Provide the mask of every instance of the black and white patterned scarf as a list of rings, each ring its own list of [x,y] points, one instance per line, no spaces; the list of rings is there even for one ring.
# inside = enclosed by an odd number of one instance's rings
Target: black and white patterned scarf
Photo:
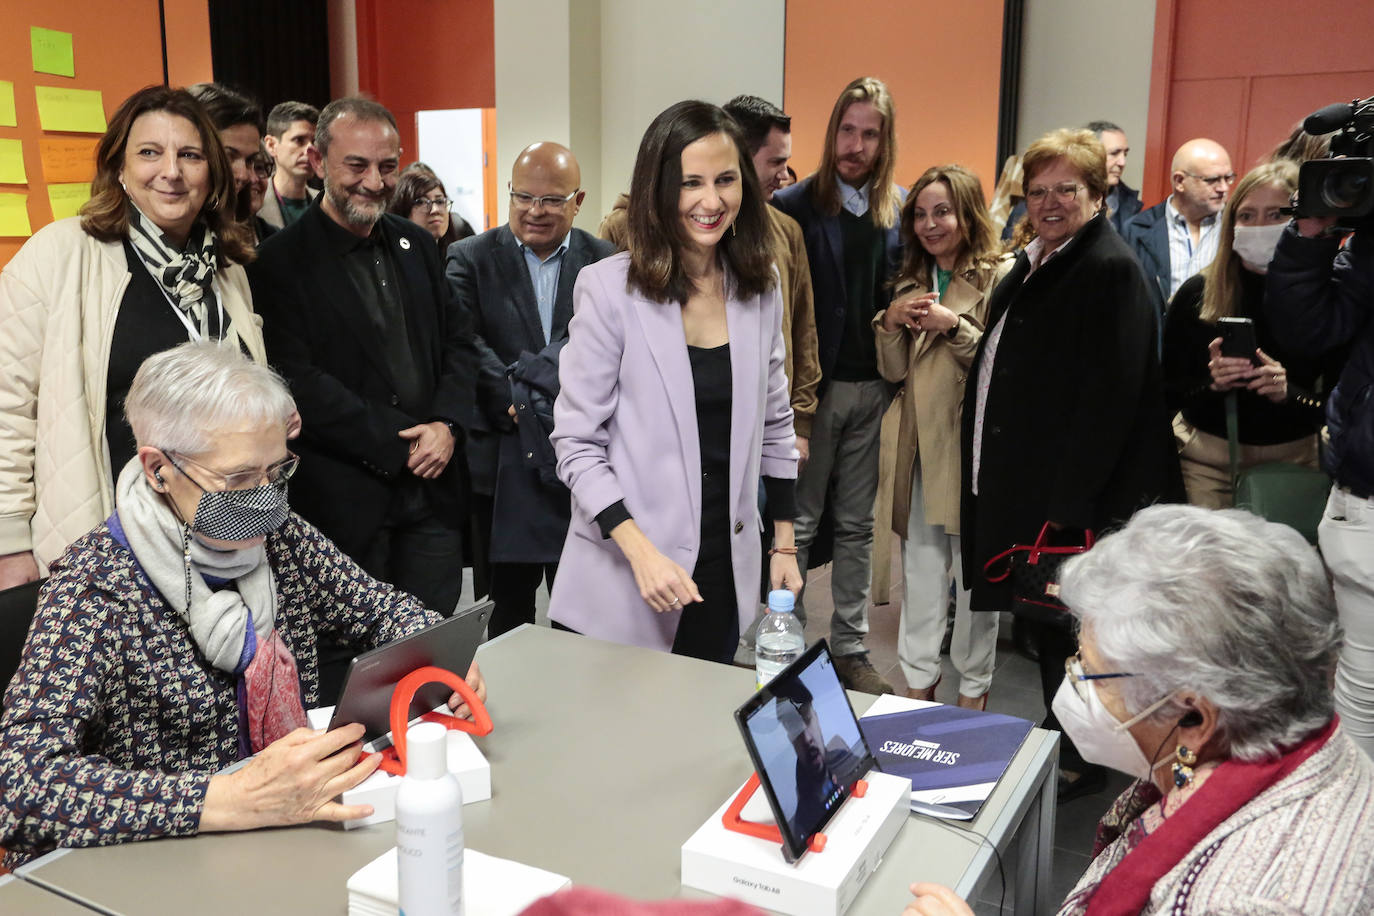
[[[191,228],[185,248],[180,250],[130,201],[130,241],[173,305],[186,315],[191,324],[198,329],[203,338],[218,338],[223,334],[212,284],[218,265],[216,235],[204,222],[198,220]]]

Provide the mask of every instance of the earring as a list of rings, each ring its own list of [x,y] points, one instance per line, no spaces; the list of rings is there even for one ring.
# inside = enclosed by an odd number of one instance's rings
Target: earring
[[[1181,789],[1192,782],[1194,777],[1193,767],[1198,763],[1196,753],[1181,744],[1176,751],[1177,760],[1172,765],[1173,780],[1176,787]]]
[[[732,221],[731,226],[731,233],[732,237],[737,236],[737,221]]]

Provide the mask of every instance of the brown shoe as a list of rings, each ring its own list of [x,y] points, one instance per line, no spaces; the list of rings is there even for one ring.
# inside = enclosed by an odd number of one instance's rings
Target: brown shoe
[[[844,686],[849,689],[871,694],[891,694],[895,692],[892,686],[878,674],[869,660],[867,652],[834,657],[836,670]]]
[[[957,700],[957,706],[961,708],[983,711],[986,711],[988,695],[988,692],[976,697],[970,697],[959,693]]]

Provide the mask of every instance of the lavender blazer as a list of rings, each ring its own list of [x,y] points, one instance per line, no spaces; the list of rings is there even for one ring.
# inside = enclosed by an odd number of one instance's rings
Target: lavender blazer
[[[592,637],[667,651],[671,648],[681,611],[658,614],[641,598],[630,565],[615,542],[601,535],[594,516],[621,499],[641,529],[662,553],[692,572],[699,550],[701,505],[700,458],[694,387],[679,305],[652,302],[626,288],[629,255],[623,253],[583,268],[576,281],[568,344],[561,353],[560,382],[552,440],[558,458],[557,474],[572,491],[572,517],[550,602],[550,618]],[[782,300],[776,287],[753,300],[726,299],[732,378],[730,463],[731,545],[741,629],[756,617],[761,564],[758,482],[761,475],[794,479],[797,464],[781,325]]]

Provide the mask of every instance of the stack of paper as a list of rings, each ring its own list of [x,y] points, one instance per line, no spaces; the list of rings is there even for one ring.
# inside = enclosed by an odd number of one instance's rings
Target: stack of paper
[[[538,899],[571,886],[569,878],[509,860],[486,855],[467,848],[464,853],[463,876],[464,909],[466,916],[514,916]],[[398,882],[396,849],[392,848],[354,874],[347,882],[349,916],[398,916]]]

